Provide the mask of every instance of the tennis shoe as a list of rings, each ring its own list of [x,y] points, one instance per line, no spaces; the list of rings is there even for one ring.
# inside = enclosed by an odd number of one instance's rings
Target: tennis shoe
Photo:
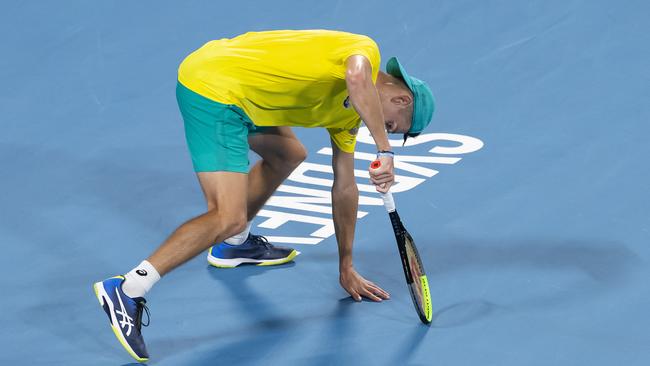
[[[241,264],[248,263],[260,266],[266,266],[283,264],[292,261],[300,252],[290,248],[275,246],[272,244],[263,236],[249,234],[247,240],[243,243],[239,245],[231,245],[223,242],[210,248],[208,252],[207,260],[210,265],[221,268],[234,268]]]
[[[141,331],[141,327],[150,325],[147,318],[147,324],[142,324],[142,318],[143,310],[149,319],[149,312],[145,304],[145,299],[141,297],[136,298],[132,298],[126,295],[122,289],[122,285],[125,279],[123,276],[116,276],[94,284],[94,289],[96,296],[107,315],[113,332],[119,341],[129,354],[139,362],[146,362],[149,356]]]

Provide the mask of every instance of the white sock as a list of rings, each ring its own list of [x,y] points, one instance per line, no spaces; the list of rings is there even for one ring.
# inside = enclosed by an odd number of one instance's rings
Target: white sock
[[[239,245],[244,243],[248,237],[248,236],[250,232],[252,221],[249,221],[244,231],[225,240],[226,243],[232,245]]]
[[[156,269],[148,261],[144,260],[137,266],[125,275],[125,280],[122,285],[122,289],[126,295],[132,298],[143,297],[161,277]]]

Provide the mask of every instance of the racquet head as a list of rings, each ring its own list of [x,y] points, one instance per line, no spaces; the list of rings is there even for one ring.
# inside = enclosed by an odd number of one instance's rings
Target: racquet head
[[[432,303],[426,274],[413,239],[408,232],[404,231],[404,242],[406,257],[412,281],[409,285],[409,289],[417,312],[422,322],[426,324],[430,324],[432,320]]]

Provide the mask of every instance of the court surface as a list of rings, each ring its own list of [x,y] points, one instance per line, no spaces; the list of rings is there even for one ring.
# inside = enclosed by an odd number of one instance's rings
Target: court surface
[[[432,127],[412,145],[395,149],[402,158],[396,201],[401,215],[420,248],[433,293],[434,321],[430,328],[419,323],[408,295],[388,219],[363,176],[370,155],[359,154],[357,164],[365,214],[357,223],[355,261],[358,271],[391,293],[391,301],[354,303],[338,284],[337,253],[327,206],[329,143],[325,130],[296,130],[311,155],[255,221],[254,232],[292,242],[302,253],[295,263],[274,268],[245,267],[230,271],[208,267],[203,254],[163,279],[147,297],[153,319],[144,331],[153,365],[650,365],[650,268],[650,178],[648,136],[650,132],[650,30],[647,1],[447,1],[353,2],[80,1],[52,2],[4,1],[0,15],[0,110],[0,240],[1,246],[0,365],[123,365],[133,362],[114,338],[92,292],[92,282],[129,270],[147,256],[176,226],[205,209],[201,192],[193,173],[174,96],[177,64],[190,52],[209,40],[236,35],[250,30],[328,28],[368,34],[379,43],[384,61],[396,54],[412,74],[430,83],[439,104]],[[372,155],[374,146],[360,141],[358,151]]]

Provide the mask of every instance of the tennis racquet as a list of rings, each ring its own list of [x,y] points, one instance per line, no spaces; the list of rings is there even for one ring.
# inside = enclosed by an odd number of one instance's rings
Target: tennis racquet
[[[389,216],[396,239],[399,252],[406,280],[411,296],[413,302],[420,319],[424,324],[430,324],[432,320],[432,304],[427,277],[415,244],[413,239],[404,226],[397,212],[392,193],[388,192],[384,194],[380,193]],[[371,169],[377,169],[382,165],[377,159],[371,163]]]

